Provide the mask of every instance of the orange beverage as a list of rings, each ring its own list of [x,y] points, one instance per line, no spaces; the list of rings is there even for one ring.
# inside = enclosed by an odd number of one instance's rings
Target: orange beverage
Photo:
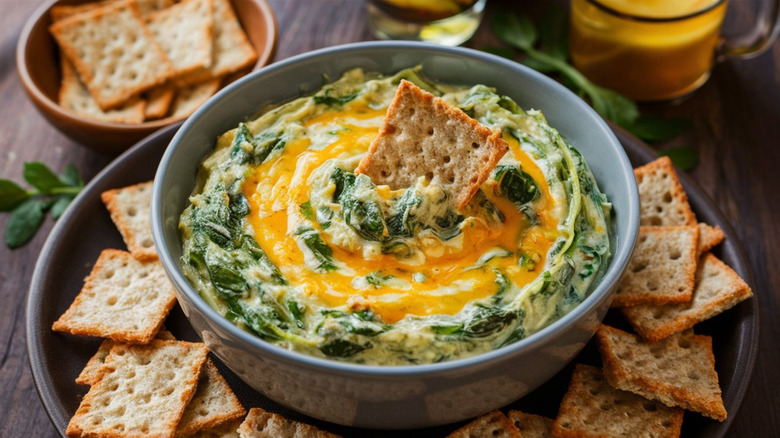
[[[596,84],[608,87],[639,101],[658,101],[669,100],[688,94],[706,82],[715,61],[716,49],[720,41],[719,31],[726,11],[726,0],[572,0],[570,49],[574,66]]]

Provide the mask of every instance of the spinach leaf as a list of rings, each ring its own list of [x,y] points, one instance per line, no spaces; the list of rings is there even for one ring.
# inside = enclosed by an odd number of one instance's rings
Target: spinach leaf
[[[361,345],[342,339],[336,339],[320,347],[320,351],[327,356],[334,357],[340,357],[344,358],[353,356],[370,347],[372,344]]]
[[[387,330],[389,326],[374,321],[375,317],[372,311],[366,310],[358,312],[346,312],[335,310],[322,310],[322,315],[335,319],[344,329],[346,332],[366,336],[375,336]]]
[[[535,200],[540,196],[540,192],[534,180],[526,173],[521,170],[519,166],[500,165],[496,167],[494,179],[499,181],[499,194],[505,196],[519,207]]]
[[[673,148],[658,152],[658,156],[668,156],[674,165],[682,170],[690,170],[698,164],[698,151],[692,147],[686,146]]]
[[[334,271],[338,269],[333,260],[333,255],[332,250],[322,239],[318,232],[312,228],[304,228],[299,229],[296,234],[300,237],[312,253],[315,258],[319,263],[317,268],[325,272]]]
[[[345,223],[351,227],[359,236],[367,240],[376,241],[381,240],[385,229],[384,219],[381,208],[378,203],[374,201],[361,199],[356,196],[360,191],[370,191],[374,186],[370,179],[363,175],[356,176],[352,173],[337,168],[330,177],[335,183],[334,200],[340,204],[342,217]]]
[[[296,324],[300,329],[304,328],[303,320],[303,316],[305,312],[305,307],[301,307],[297,301],[292,300],[288,300],[287,303],[288,310],[295,320]]]
[[[377,289],[386,286],[385,281],[386,281],[395,277],[392,275],[381,276],[381,271],[382,270],[370,273],[364,277],[369,284],[373,286]]]
[[[313,99],[316,104],[321,104],[329,106],[340,106],[345,104],[355,99],[359,95],[358,91],[352,94],[348,94],[340,96],[331,96],[330,94],[334,91],[333,88],[329,88],[324,90],[323,94],[314,96]]]
[[[675,118],[669,119],[656,115],[642,114],[636,120],[623,126],[633,134],[643,140],[653,142],[664,142],[670,140],[679,136],[691,128],[691,121],[683,118]]]
[[[265,272],[269,273],[271,278],[275,284],[282,285],[286,285],[288,283],[281,273],[278,268],[271,260],[266,253],[251,236],[245,236],[243,243],[242,249],[249,253],[256,262],[262,267]]]
[[[299,205],[301,214],[306,218],[310,220],[314,219],[314,211],[309,200]]]
[[[409,81],[424,90],[438,96],[442,94],[441,92],[434,83],[426,78],[420,73],[419,68],[412,68],[403,70],[394,76],[391,82],[393,84],[399,84],[402,79]]]

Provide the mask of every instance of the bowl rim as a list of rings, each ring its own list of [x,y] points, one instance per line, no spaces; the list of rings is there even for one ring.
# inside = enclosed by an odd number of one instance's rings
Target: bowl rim
[[[33,29],[40,21],[45,19],[50,8],[62,0],[46,0],[37,7],[26,21],[20,32],[16,47],[16,62],[17,72],[23,86],[30,97],[47,111],[55,114],[59,118],[66,120],[70,124],[77,124],[96,129],[108,129],[132,132],[145,131],[152,131],[186,119],[189,116],[170,117],[138,123],[127,123],[107,122],[80,117],[76,114],[65,109],[47,96],[33,79],[25,61],[28,42]],[[258,57],[249,74],[260,69],[269,63],[274,55],[278,38],[278,26],[275,14],[267,0],[250,0],[259,7],[268,35],[264,47],[254,47]],[[78,3],[86,3],[90,0],[83,0]]]
[[[604,120],[584,101],[552,79],[520,64],[491,54],[467,48],[439,46],[425,43],[404,41],[370,41],[328,47],[294,56],[252,72],[221,90],[187,119],[172,139],[161,160],[156,173],[151,208],[153,238],[161,261],[170,279],[175,286],[206,319],[234,338],[275,359],[307,368],[345,375],[378,378],[404,377],[413,378],[448,372],[485,367],[493,363],[509,359],[521,350],[538,348],[554,338],[557,332],[583,318],[605,300],[612,298],[608,294],[613,284],[617,282],[625,269],[634,247],[639,229],[639,211],[638,190],[633,174],[633,169],[623,148]],[[167,249],[162,215],[162,182],[174,155],[188,131],[217,102],[248,82],[289,67],[301,61],[366,50],[398,51],[405,50],[434,52],[465,57],[515,70],[558,88],[572,98],[572,105],[595,116],[597,126],[607,135],[609,144],[616,154],[620,168],[624,170],[620,183],[625,184],[628,190],[629,205],[627,211],[621,213],[627,216],[629,233],[622,242],[616,235],[617,250],[613,255],[610,265],[598,284],[584,301],[558,320],[525,338],[506,346],[470,357],[429,364],[390,366],[358,364],[316,357],[289,350],[263,340],[231,323],[207,304],[183,275],[176,261]]]

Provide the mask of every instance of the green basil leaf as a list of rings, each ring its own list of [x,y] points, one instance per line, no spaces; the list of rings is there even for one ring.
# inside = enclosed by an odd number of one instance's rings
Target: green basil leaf
[[[557,67],[543,61],[534,58],[526,57],[519,62],[528,67],[540,72],[545,73],[552,73],[558,71]]]
[[[668,156],[674,165],[683,171],[690,170],[698,164],[698,151],[690,146],[683,146],[657,152],[659,156]]]
[[[530,18],[526,16],[519,16],[513,13],[500,13],[495,15],[491,23],[491,29],[498,37],[502,41],[514,47],[525,50],[531,48],[535,45],[537,38],[536,28]]]
[[[514,60],[515,52],[513,49],[507,47],[501,46],[487,46],[480,49],[488,53],[502,57],[507,59]]]
[[[639,113],[637,105],[634,101],[613,90],[601,87],[594,86],[601,100],[600,106],[597,106],[596,99],[593,103],[594,109],[603,117],[608,119],[623,127],[631,124],[639,117]]]
[[[642,140],[653,142],[662,142],[670,140],[679,136],[691,128],[691,123],[688,119],[680,118],[669,119],[656,115],[641,115],[633,122],[623,127]]]
[[[62,195],[57,197],[54,203],[51,208],[51,214],[54,219],[58,219],[65,211],[69,205],[70,205],[74,198],[73,196],[66,195]]]
[[[0,179],[0,211],[9,211],[17,206],[28,197],[27,192],[12,181],[4,179]]]
[[[568,43],[568,37],[569,21],[566,13],[558,7],[550,7],[542,17],[539,24],[539,36],[546,53],[560,60],[565,61],[568,59],[569,48]]]
[[[7,225],[6,234],[6,245],[12,249],[20,247],[29,241],[35,234],[44,220],[45,212],[51,203],[37,199],[30,199],[20,205],[12,212]]]
[[[63,172],[59,177],[59,180],[64,184],[71,187],[84,187],[84,182],[77,170],[72,164],[68,164],[65,168]]]
[[[63,182],[44,164],[40,162],[26,162],[24,165],[24,169],[23,174],[26,181],[35,187],[40,191],[47,194],[51,189],[65,186]]]

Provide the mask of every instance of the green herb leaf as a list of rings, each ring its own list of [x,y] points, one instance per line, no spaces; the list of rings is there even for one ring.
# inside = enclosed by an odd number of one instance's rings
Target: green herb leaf
[[[536,42],[537,38],[537,33],[534,25],[530,18],[526,16],[521,16],[511,13],[497,13],[491,23],[491,29],[502,41],[511,46],[524,50],[532,48]]]
[[[314,218],[314,211],[311,205],[311,201],[307,201],[301,204],[300,205],[300,210],[303,215],[308,219],[311,220]]]
[[[545,52],[565,62],[568,58],[569,49],[568,42],[568,37],[569,21],[567,15],[562,9],[553,6],[543,15],[539,23],[539,34],[541,42],[545,49]]]
[[[314,96],[314,102],[317,104],[323,104],[329,106],[340,106],[345,104],[355,99],[360,93],[356,93],[339,96],[331,96],[330,94],[333,90],[333,88],[329,88],[324,91],[324,94],[320,95]]]
[[[621,126],[627,126],[633,123],[639,117],[639,111],[635,102],[619,93],[609,89],[592,85],[598,94],[598,97],[590,95],[594,109],[603,117],[616,123]]]
[[[23,174],[26,181],[38,189],[41,193],[49,193],[52,189],[65,186],[58,176],[53,173],[45,164],[38,162],[26,162],[24,165],[24,170]]]
[[[533,58],[529,57],[525,57],[520,63],[530,68],[543,73],[552,73],[557,71],[558,69],[557,67],[546,62]]]
[[[51,208],[51,214],[54,220],[59,218],[64,212],[71,203],[75,197],[68,195],[61,195],[56,198],[54,203]]]
[[[687,146],[684,146],[657,152],[659,156],[668,156],[676,167],[682,170],[689,170],[698,164],[698,151],[691,147]]]
[[[515,52],[513,49],[501,46],[487,46],[480,49],[488,53],[502,57],[507,59],[514,60]]]
[[[350,357],[355,355],[366,349],[370,344],[364,346],[348,341],[341,339],[337,339],[319,348],[326,356],[335,357]]]
[[[76,168],[72,164],[68,164],[65,168],[63,172],[59,177],[60,181],[67,186],[81,188],[85,185],[83,180]]]
[[[28,242],[35,234],[44,220],[45,212],[49,207],[51,203],[38,199],[29,199],[14,209],[8,222],[6,232],[6,245],[11,249],[19,247]]]
[[[643,140],[653,142],[664,142],[670,140],[679,136],[690,129],[691,123],[688,119],[680,118],[669,119],[656,115],[641,115],[633,122],[622,126],[631,133]]]
[[[9,211],[13,209],[28,197],[28,193],[12,181],[4,179],[0,179],[0,211]]]

